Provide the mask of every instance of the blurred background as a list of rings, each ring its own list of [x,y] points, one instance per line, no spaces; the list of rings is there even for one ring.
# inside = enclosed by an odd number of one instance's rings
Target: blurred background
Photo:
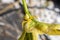
[[[17,2],[14,0],[0,0],[0,40],[17,40],[18,36],[21,34],[22,28],[21,24],[23,23],[21,23],[23,19],[23,15],[22,10],[20,7],[19,3],[16,5],[19,5],[15,8],[14,4],[15,6],[14,2]]]
[[[17,40],[18,38],[21,34],[22,33],[22,21],[23,21],[23,16],[24,16],[24,10],[23,10],[22,0],[0,0],[0,40]],[[40,17],[40,14],[39,15],[41,8],[45,8],[46,7],[45,1],[47,3],[46,0],[42,0],[42,1],[41,0],[26,0],[29,10],[32,13],[32,15],[37,16],[37,17]],[[47,0],[47,1],[50,1],[50,5],[47,7],[47,9],[52,10],[56,13],[52,14],[52,16],[54,16],[54,14],[60,14],[60,1],[59,0]],[[57,39],[55,39],[56,38],[56,36],[55,37],[50,37],[51,38],[51,40],[60,40],[59,38],[60,38],[60,37],[57,37]],[[55,21],[54,21],[55,24],[56,20],[54,19]],[[60,18],[60,15],[58,19]],[[48,39],[45,39],[45,40],[48,40]],[[39,18],[38,19],[40,21]],[[60,23],[60,21],[58,21]],[[51,2],[51,1],[53,1]],[[52,2],[54,2],[52,3]],[[48,15],[49,16],[49,14]],[[44,19],[43,20],[44,21]],[[53,3],[54,3],[54,4]],[[53,4],[53,5],[52,5]],[[44,16],[45,17],[45,16]]]

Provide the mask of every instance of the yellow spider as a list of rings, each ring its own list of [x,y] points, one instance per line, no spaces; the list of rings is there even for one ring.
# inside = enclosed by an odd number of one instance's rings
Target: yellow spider
[[[31,15],[27,7],[26,0],[22,0],[22,1],[24,8],[25,14],[24,19],[22,23],[23,32],[21,36],[18,40],[38,40],[38,36],[40,33],[40,35],[44,34],[53,35],[60,35],[60,24],[50,24],[37,21],[34,19],[35,17]]]

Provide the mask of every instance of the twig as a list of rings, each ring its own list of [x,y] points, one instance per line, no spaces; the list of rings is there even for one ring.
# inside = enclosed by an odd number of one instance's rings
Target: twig
[[[10,9],[14,8],[14,4],[17,3],[19,3],[19,0],[14,3],[9,5],[5,8],[0,11],[0,14],[2,14]]]
[[[12,8],[13,8],[13,4],[8,5],[6,8],[5,8],[0,11],[0,15],[1,14]]]

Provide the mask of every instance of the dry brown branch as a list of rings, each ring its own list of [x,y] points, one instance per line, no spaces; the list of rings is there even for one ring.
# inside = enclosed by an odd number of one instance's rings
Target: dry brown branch
[[[14,8],[14,4],[17,3],[19,3],[19,0],[18,1],[9,5],[5,8],[1,10],[0,9],[0,14],[1,14],[9,10],[10,9]]]
[[[6,8],[5,8],[0,11],[0,15],[1,14],[12,8],[13,8],[13,4],[8,5]]]

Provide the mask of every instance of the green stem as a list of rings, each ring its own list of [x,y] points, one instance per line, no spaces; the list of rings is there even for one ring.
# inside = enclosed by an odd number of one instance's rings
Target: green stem
[[[25,14],[28,14],[29,16],[30,13],[27,6],[26,1],[27,0],[22,0],[22,1],[24,8]]]

